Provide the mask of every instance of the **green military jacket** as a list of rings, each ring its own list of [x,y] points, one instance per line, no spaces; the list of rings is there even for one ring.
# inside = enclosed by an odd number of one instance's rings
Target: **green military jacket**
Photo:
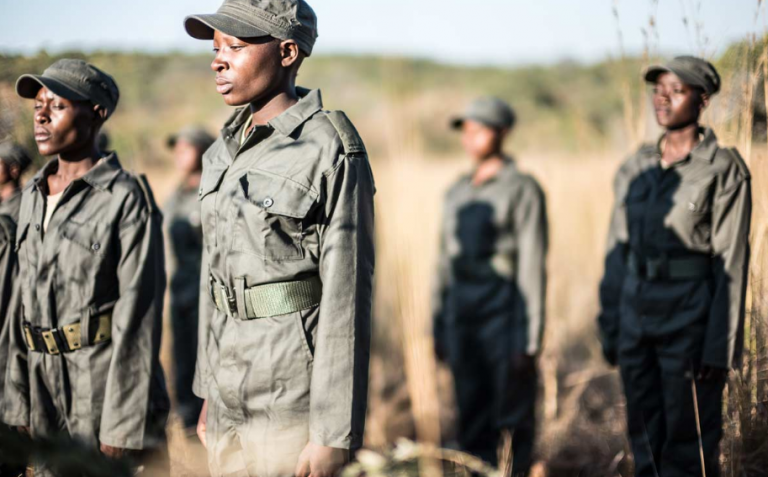
[[[472,174],[460,178],[447,192],[444,202],[437,275],[433,298],[435,338],[439,348],[450,347],[456,335],[472,329],[478,330],[486,323],[496,319],[506,320],[508,333],[496,336],[500,346],[511,355],[515,353],[534,355],[541,349],[545,315],[546,281],[546,257],[548,246],[548,226],[544,193],[534,178],[520,172],[514,162],[508,159],[502,170],[493,178],[480,185],[472,185]]]
[[[206,151],[200,195],[204,236],[203,287],[206,291],[201,298],[198,364],[194,388],[197,395],[207,399],[213,388],[227,408],[246,413],[251,428],[279,434],[279,425],[309,426],[309,439],[316,444],[340,448],[353,448],[361,446],[366,406],[374,254],[373,235],[373,207],[374,183],[364,144],[343,113],[323,111],[320,92],[299,89],[300,101],[264,126],[256,126],[241,145],[242,128],[250,114],[249,108],[241,108],[228,120],[216,142]],[[323,293],[318,307],[290,315],[248,320],[232,318],[212,308],[208,278],[234,289],[239,281],[245,288],[312,277],[320,277]],[[298,324],[289,336],[270,335],[295,319]]]
[[[145,180],[123,170],[116,155],[112,153],[64,190],[45,233],[43,228],[48,176],[58,168],[58,158],[50,162],[24,187],[16,238],[21,306],[18,315],[13,317],[8,377],[5,389],[9,404],[4,412],[7,424],[30,426],[33,435],[47,435],[64,431],[93,446],[101,443],[126,449],[142,449],[155,446],[163,437],[169,404],[159,357],[165,277],[161,218]],[[82,347],[73,351],[48,354],[27,349],[23,327],[26,322],[33,328],[51,329],[80,323]],[[101,316],[111,316],[110,340],[93,344]]]
[[[171,271],[170,286],[170,293],[171,307],[182,306],[198,306],[199,300],[199,288],[202,253],[202,227],[198,189],[179,186],[168,200],[164,207],[165,222],[170,252],[169,267]]]
[[[20,207],[22,194],[20,190],[19,190],[6,200],[0,201],[0,215],[8,215],[15,223],[18,219],[18,216]]]
[[[17,275],[18,267],[14,252],[16,223],[10,215],[0,214],[0,420],[2,416],[4,405],[4,384],[7,367],[10,338],[9,334],[11,321],[8,317],[13,316],[13,309],[18,303],[18,287],[14,288],[13,285]]]
[[[700,141],[687,158],[666,169],[660,166],[661,155],[659,144],[643,146],[621,166],[614,180],[615,200],[607,243],[606,266],[600,292],[602,310],[599,319],[603,346],[608,354],[614,354],[619,347],[621,322],[627,319],[653,327],[655,333],[668,334],[684,331],[687,327],[703,321],[705,325],[702,364],[724,368],[730,367],[739,358],[743,344],[742,334],[749,255],[749,236],[751,213],[750,173],[737,151],[720,147],[712,129],[702,129]],[[702,257],[711,261],[709,277],[701,280],[643,281],[632,279],[628,262],[629,255],[676,260]]]

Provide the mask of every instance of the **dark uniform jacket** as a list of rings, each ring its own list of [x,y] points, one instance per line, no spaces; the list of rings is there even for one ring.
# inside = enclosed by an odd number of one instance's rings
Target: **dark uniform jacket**
[[[4,418],[9,425],[30,426],[33,436],[65,432],[95,446],[101,443],[126,449],[142,449],[151,447],[163,438],[169,404],[159,357],[165,277],[161,218],[145,180],[123,170],[116,155],[112,154],[100,161],[81,178],[72,182],[63,193],[44,235],[43,228],[48,176],[58,168],[58,160],[51,161],[24,187],[15,245],[19,261],[20,313],[13,318],[12,342],[6,393],[8,403]],[[25,343],[25,322],[32,329],[62,329],[68,325],[81,324],[81,348],[65,352],[57,342],[57,354],[29,351]],[[93,344],[102,316],[111,316],[111,340]]]
[[[750,173],[737,151],[719,147],[713,130],[701,130],[702,139],[686,159],[665,170],[660,165],[659,145],[644,146],[621,166],[615,181],[615,203],[609,232],[605,273],[600,292],[602,311],[599,319],[604,349],[609,358],[617,353],[620,337],[620,319],[641,324],[656,335],[670,335],[684,331],[688,325],[705,325],[702,364],[726,369],[736,363],[741,353],[748,265],[751,206]],[[664,280],[665,270],[658,270],[660,280],[638,280],[630,270],[629,263],[631,259],[641,262],[658,259],[662,265],[668,261],[708,260],[711,268],[706,274],[705,287],[701,280]]]

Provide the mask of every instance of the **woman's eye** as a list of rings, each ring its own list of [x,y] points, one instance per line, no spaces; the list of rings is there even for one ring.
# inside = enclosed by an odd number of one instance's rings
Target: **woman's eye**
[[[40,104],[35,104],[34,106],[34,110],[37,111],[41,109],[42,109],[42,105]]]
[[[219,51],[219,48],[213,48],[212,52],[213,51],[216,55]]]
[[[241,45],[233,45],[229,48],[235,51],[238,51],[242,49],[244,47]]]

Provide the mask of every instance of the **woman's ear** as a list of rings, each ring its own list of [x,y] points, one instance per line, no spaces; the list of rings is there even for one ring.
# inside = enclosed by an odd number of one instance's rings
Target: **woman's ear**
[[[102,123],[106,121],[108,117],[108,111],[103,107],[99,105],[94,105],[93,107],[93,111],[96,118],[97,118],[100,123]]]
[[[280,48],[281,62],[283,67],[290,67],[296,63],[300,56],[300,50],[297,43],[292,40],[288,40],[280,42]]]
[[[707,108],[709,106],[710,102],[710,95],[706,93],[702,93],[701,95],[700,112]]]
[[[19,179],[21,174],[21,170],[20,167],[16,164],[14,164],[9,167],[9,174],[11,178],[15,181]]]

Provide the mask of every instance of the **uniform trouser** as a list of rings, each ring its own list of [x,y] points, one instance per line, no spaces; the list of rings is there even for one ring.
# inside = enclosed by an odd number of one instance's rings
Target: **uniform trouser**
[[[537,389],[537,374],[535,368],[526,370],[516,369],[512,366],[512,354],[503,341],[505,335],[484,337],[471,333],[463,333],[458,330],[451,330],[448,350],[453,374],[458,411],[458,440],[461,448],[493,465],[498,465],[497,452],[503,430],[512,432],[513,475],[524,475],[530,470],[536,429],[535,408]]]
[[[189,305],[171,304],[171,319],[173,338],[174,383],[177,407],[177,411],[185,428],[194,428],[197,424],[203,401],[194,394],[192,390],[195,372],[197,351],[198,333],[198,303],[193,303]]]
[[[648,337],[636,328],[622,326],[619,350],[619,363],[627,401],[628,432],[635,460],[636,477],[702,476],[715,477],[719,475],[719,443],[722,433],[722,396],[725,379],[693,380],[701,358],[703,326],[693,325],[671,335]],[[697,407],[701,436],[697,429]],[[702,456],[706,472],[702,468]]]
[[[285,315],[251,320],[239,320],[216,314],[212,327],[223,329],[217,340],[219,345],[218,362],[208,387],[207,399],[208,403],[206,437],[210,472],[213,477],[293,477],[300,454],[309,441],[310,417],[310,386],[313,363],[301,317],[308,312],[297,312]]]

